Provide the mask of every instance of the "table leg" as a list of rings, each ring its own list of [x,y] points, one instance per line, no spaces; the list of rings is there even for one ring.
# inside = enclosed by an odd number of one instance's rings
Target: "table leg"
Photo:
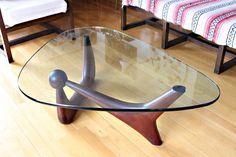
[[[162,141],[158,130],[156,124],[156,119],[164,112],[155,112],[153,113],[149,112],[144,113],[132,112],[111,112],[112,116],[113,115],[124,122],[137,131],[142,135],[151,143],[154,145],[161,145],[162,143]]]
[[[73,120],[76,114],[77,110],[70,109],[61,107],[57,107],[57,113],[59,121],[64,124],[70,124]],[[56,102],[59,104],[71,104],[72,102],[68,100],[68,99],[63,89],[64,88],[60,88],[56,89]],[[81,101],[83,100],[81,99],[80,99]]]
[[[54,70],[49,76],[49,82],[52,87],[56,89],[56,100],[57,104],[64,104],[77,105],[81,104],[84,98],[84,97],[77,93],[74,93],[70,100],[67,97],[63,89],[65,85],[64,79],[65,80],[67,80],[67,76],[59,70]],[[88,35],[85,35],[83,41],[84,39],[83,45],[84,43],[84,61],[82,77],[80,84],[87,87],[91,87],[93,84],[95,76],[95,63],[93,51],[90,39]],[[77,110],[66,108],[66,105],[65,108],[61,107],[57,107],[57,113],[59,121],[64,124],[70,124],[73,120],[76,114]]]
[[[59,121],[64,124],[68,124],[72,123],[75,116],[77,112],[77,110],[69,109],[58,107],[57,108],[57,113]]]
[[[156,124],[156,119],[164,112],[148,113],[128,112],[110,112],[111,114],[127,124],[138,132],[143,136],[151,143],[154,145],[161,145],[162,143],[162,141],[158,130]],[[64,124],[68,124],[72,123],[75,116],[77,112],[77,110],[63,108],[57,107],[57,112],[59,121]]]

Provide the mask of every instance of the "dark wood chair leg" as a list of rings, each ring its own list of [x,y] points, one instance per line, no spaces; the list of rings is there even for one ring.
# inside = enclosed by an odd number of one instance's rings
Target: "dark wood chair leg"
[[[162,36],[162,40],[161,47],[164,49],[168,48],[168,44],[169,30],[169,23],[163,20],[163,27]]]
[[[143,25],[145,25],[147,20],[151,20],[154,18],[143,19],[139,21],[132,22],[127,24],[127,9],[128,7],[130,8],[134,8],[130,6],[123,6],[121,8],[121,28],[122,30],[126,30],[136,27]]]
[[[127,8],[125,5],[121,7],[121,28],[122,30],[126,30],[127,28],[126,29],[127,21]]]
[[[1,12],[1,9],[0,12],[0,30],[3,44],[3,48],[9,63],[13,62],[13,59],[10,47],[8,38],[7,34],[7,30],[6,30],[5,26]]]
[[[70,0],[68,5],[69,5],[68,9],[69,8],[68,18],[69,24],[70,33],[72,33],[72,40],[76,40],[76,37],[74,27],[75,29],[74,20],[74,15],[72,1]]]
[[[68,7],[69,11],[68,15],[69,13],[68,17],[69,15],[68,19],[69,17],[68,21],[69,19],[69,25],[70,29],[74,29],[74,18],[73,7],[72,0],[70,0],[68,4],[69,6]]]
[[[218,50],[217,59],[216,60],[214,72],[218,74],[222,72],[223,71],[223,67],[224,61],[226,50],[226,46],[219,46]]]
[[[149,112],[144,113],[134,112],[109,112],[113,115],[124,122],[137,131],[142,135],[151,143],[154,145],[161,145],[162,143],[162,141],[158,130],[156,124],[156,120],[163,112]]]

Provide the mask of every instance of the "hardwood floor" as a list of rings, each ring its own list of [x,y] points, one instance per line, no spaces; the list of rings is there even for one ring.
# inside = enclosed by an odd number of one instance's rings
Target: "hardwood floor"
[[[56,108],[39,104],[29,100],[20,93],[17,86],[17,77],[20,70],[24,64],[35,51],[56,35],[51,35],[12,47],[13,55],[15,62],[12,64],[6,64],[1,57],[0,64],[0,101],[0,156],[7,157],[15,156],[20,157],[32,156],[47,157],[72,157],[77,156],[86,157],[95,156],[108,157],[117,156],[142,157],[146,156],[167,157],[200,157],[235,157],[236,153],[236,97],[234,92],[236,91],[236,66],[225,72],[220,75],[214,74],[213,70],[216,58],[216,52],[210,51],[204,48],[189,42],[184,43],[166,50],[168,54],[177,58],[202,72],[211,78],[218,84],[221,89],[221,97],[217,102],[208,107],[186,111],[164,113],[157,122],[162,138],[164,142],[162,146],[153,146],[134,130],[108,113],[104,112],[88,111],[81,112],[75,122],[69,125],[63,125],[58,122],[56,115]],[[74,0],[75,22],[77,27],[92,26],[104,26],[120,30],[120,10],[115,8],[115,0],[104,1],[100,0]],[[154,46],[160,48],[161,31],[149,26],[142,26],[124,32]],[[31,28],[22,30],[12,33],[10,37],[18,36],[39,29],[39,25]],[[129,12],[130,20],[134,20],[142,16],[142,13]],[[61,26],[66,28],[66,24]]]

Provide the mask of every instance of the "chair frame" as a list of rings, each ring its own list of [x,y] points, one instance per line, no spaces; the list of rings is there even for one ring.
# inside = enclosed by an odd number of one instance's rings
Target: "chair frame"
[[[9,63],[13,62],[14,61],[12,55],[10,46],[11,46],[34,39],[40,37],[53,33],[59,33],[63,32],[62,30],[48,23],[48,22],[53,21],[60,18],[68,16],[69,24],[69,26],[72,30],[74,27],[74,18],[72,6],[72,1],[70,0],[66,0],[67,4],[67,9],[66,13],[60,13],[45,17],[33,20],[18,24],[12,27],[6,28],[4,23],[1,11],[1,8],[0,11],[0,31],[2,39],[2,46],[0,43],[0,49],[3,49],[7,58]],[[35,25],[37,25],[39,24],[47,28],[48,29],[35,33],[19,38],[9,41],[7,33],[12,32],[16,30],[24,28]]]
[[[162,37],[161,48],[166,49],[186,41],[190,41],[201,46],[205,47],[214,51],[217,51],[217,60],[216,58],[214,73],[219,74],[236,65],[236,58],[235,53],[236,55],[236,50],[227,46],[222,45],[218,45],[212,42],[206,40],[199,35],[196,34],[192,32],[188,33],[183,32],[171,27],[170,28],[170,23],[166,22],[165,20],[157,19],[156,17],[152,17],[145,19],[144,19],[130,23],[127,23],[127,9],[142,10],[141,8],[132,6],[127,6],[123,5],[121,9],[121,30],[126,30],[143,25],[147,24],[156,28],[158,28],[162,29]],[[178,36],[177,38],[170,40],[169,39],[169,34],[170,32]],[[225,59],[226,53],[232,54],[230,60],[226,61],[224,61]],[[161,21],[158,24],[157,21]]]

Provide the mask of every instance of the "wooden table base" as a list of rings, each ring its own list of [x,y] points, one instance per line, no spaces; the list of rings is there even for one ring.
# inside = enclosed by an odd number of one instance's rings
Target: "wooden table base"
[[[67,109],[74,105],[76,107],[81,104],[84,99],[88,99],[93,102],[99,105],[104,110],[109,110],[111,114],[124,122],[144,136],[148,140],[155,145],[161,145],[162,143],[158,130],[156,126],[156,120],[162,113],[162,111],[150,112],[144,111],[146,110],[167,108],[169,106],[181,96],[185,91],[185,86],[174,86],[170,89],[159,96],[149,101],[142,103],[134,103],[122,101],[104,94],[96,91],[89,87],[93,85],[95,77],[95,63],[94,56],[89,36],[85,35],[84,38],[84,63],[83,67],[82,80],[80,84],[70,81],[67,76],[65,72],[59,69],[52,71],[49,76],[49,82],[52,87],[56,89],[56,102],[61,105],[57,109],[58,117],[61,123],[68,124],[72,122],[76,114],[77,110]],[[76,92],[73,95],[69,100],[66,95],[63,88],[66,86],[70,88]],[[130,110],[136,111],[131,113]]]
[[[156,119],[163,113],[161,112],[153,112],[155,113],[149,112],[142,113],[140,112],[111,112],[112,116],[113,115],[124,122],[137,131],[142,135],[151,143],[154,145],[161,145],[162,143],[162,141],[158,130],[156,124]]]
[[[162,141],[160,135],[156,126],[156,119],[164,112],[143,112],[145,113],[139,112],[110,112],[111,114],[124,122],[137,131],[142,135],[151,143],[154,145],[161,145],[162,143]],[[58,107],[57,110],[58,118],[60,122],[64,124],[68,124],[72,123],[76,114],[77,110],[67,109]]]

